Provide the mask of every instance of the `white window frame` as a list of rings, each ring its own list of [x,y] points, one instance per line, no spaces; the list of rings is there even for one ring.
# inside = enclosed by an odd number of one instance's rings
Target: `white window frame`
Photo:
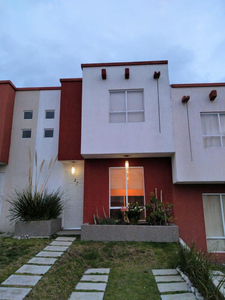
[[[111,169],[127,169],[124,167],[110,167],[109,170],[109,216],[110,214],[110,210],[113,209],[120,209],[124,206],[117,206],[111,207],[111,189],[110,185],[111,181],[110,172]],[[131,169],[139,169],[141,168],[143,172],[143,182],[144,198],[144,206],[146,205],[145,198],[145,188],[144,171],[144,167],[142,166],[134,166],[128,168]],[[127,177],[127,173],[125,170],[125,179],[126,195],[126,206],[128,206],[128,190]],[[144,213],[145,214],[146,214],[145,210]]]
[[[223,200],[222,202],[222,197],[225,196],[225,193],[206,193],[202,194],[202,201],[204,201],[203,198],[205,196],[220,196],[220,204],[222,219],[223,230],[224,236],[220,237],[207,237],[206,235],[206,240],[225,240],[225,217],[223,213],[224,209]],[[217,253],[225,253],[225,251],[213,251],[209,249],[208,250],[207,248],[208,252]],[[205,222],[206,222],[205,218],[204,209],[203,207],[204,221]]]
[[[111,111],[109,108],[109,116],[112,114],[125,113],[126,117],[126,118],[125,122],[114,122],[117,123],[136,123],[136,122],[129,122],[128,119],[128,114],[131,113],[143,113],[144,119],[144,120],[139,122],[137,121],[137,123],[144,122],[145,122],[145,113],[144,98],[144,89],[123,89],[121,90],[109,90],[110,97],[109,98],[109,107],[110,109],[111,94],[114,93],[124,93],[125,101],[125,110],[119,111]],[[128,107],[127,101],[128,103],[128,99],[127,94],[130,92],[140,92],[142,93],[143,101],[143,105],[144,109],[142,110],[128,110],[127,105]],[[113,124],[115,123],[113,122],[109,122]]]
[[[50,110],[45,110],[45,119],[50,120],[56,119],[55,118],[55,110],[53,109],[48,109]],[[54,117],[52,118],[47,118],[47,113],[49,112],[54,112]]]
[[[223,141],[223,137],[225,137],[225,134],[222,133],[221,123],[220,119],[220,115],[224,115],[225,113],[225,112],[201,112],[200,114],[201,118],[203,115],[217,115],[218,122],[219,128],[220,133],[218,134],[212,134],[206,135],[202,134],[203,140],[205,139],[203,138],[212,137],[220,137],[220,147],[218,146],[219,147],[214,146],[206,147],[204,148],[223,148],[225,147],[225,143]]]

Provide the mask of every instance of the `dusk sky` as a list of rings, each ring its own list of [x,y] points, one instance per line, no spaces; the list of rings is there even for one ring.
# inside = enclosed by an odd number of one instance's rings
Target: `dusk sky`
[[[0,80],[10,80],[18,87],[53,86],[60,86],[59,78],[73,78],[82,77],[81,63],[116,62],[163,60],[169,60],[169,73],[170,83],[225,82],[225,0],[103,0],[0,0]]]

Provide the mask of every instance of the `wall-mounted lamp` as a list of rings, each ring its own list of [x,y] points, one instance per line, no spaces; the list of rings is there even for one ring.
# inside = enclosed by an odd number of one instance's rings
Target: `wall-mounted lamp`
[[[127,159],[125,162],[125,167],[127,171],[129,168],[129,161]]]
[[[74,175],[75,173],[75,165],[74,167],[75,162],[73,162],[73,165],[71,169],[71,174]]]

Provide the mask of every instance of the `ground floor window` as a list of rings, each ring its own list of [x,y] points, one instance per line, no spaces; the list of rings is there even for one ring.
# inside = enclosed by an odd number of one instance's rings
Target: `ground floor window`
[[[110,168],[110,216],[120,220],[123,214],[121,211],[122,208],[133,202],[138,202],[140,206],[144,207],[145,203],[144,190],[144,176],[142,167],[129,167],[128,169],[124,168]],[[144,218],[144,210],[142,214],[141,218]]]
[[[208,251],[217,252],[224,252],[225,250],[225,194],[204,194],[203,197],[203,202],[205,222],[206,235],[207,239],[207,247]]]

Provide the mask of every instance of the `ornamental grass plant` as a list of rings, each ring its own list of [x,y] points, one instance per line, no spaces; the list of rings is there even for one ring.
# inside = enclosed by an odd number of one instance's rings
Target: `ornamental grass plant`
[[[38,165],[37,152],[35,152],[35,168],[34,173],[32,166],[31,153],[29,149],[29,158],[30,162],[29,167],[28,186],[23,189],[15,189],[14,193],[8,200],[10,205],[9,212],[9,217],[11,222],[26,221],[24,222],[56,219],[62,212],[64,208],[64,203],[62,197],[63,192],[61,188],[58,188],[57,190],[49,192],[47,190],[47,184],[51,174],[54,165],[57,160],[57,156],[53,161],[52,157],[47,168],[47,173],[42,179],[42,184],[40,184],[40,180],[42,171],[45,164],[45,160],[42,160],[38,171]]]
[[[185,273],[195,288],[197,288],[203,297],[208,300],[221,300],[225,298],[219,291],[221,287],[225,281],[225,277],[221,278],[221,281],[217,287],[214,286],[213,281],[214,276],[213,270],[222,270],[222,266],[217,262],[216,258],[213,258],[211,254],[206,252],[198,251],[193,243],[190,248],[180,245],[179,252],[179,266],[183,273]]]
[[[62,195],[62,191],[59,190],[48,193],[47,191],[41,192],[43,193],[37,192],[33,193],[30,188],[26,188],[22,190],[16,190],[14,196],[8,202],[10,203],[9,216],[11,222],[23,221],[27,222],[32,221],[48,220],[55,219],[62,213],[63,207]]]

